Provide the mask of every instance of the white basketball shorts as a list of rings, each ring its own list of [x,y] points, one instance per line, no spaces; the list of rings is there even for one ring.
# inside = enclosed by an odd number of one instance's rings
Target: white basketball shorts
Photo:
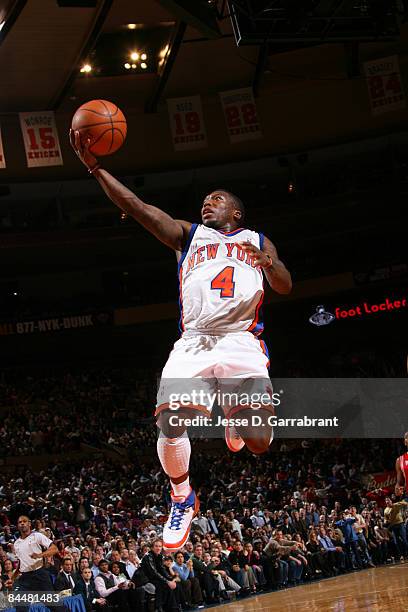
[[[232,332],[220,335],[199,333],[186,331],[174,345],[163,371],[157,396],[156,415],[166,409],[177,410],[180,406],[197,410],[210,415],[215,402],[222,408],[227,416],[231,416],[243,408],[265,408],[273,412],[272,399],[272,385],[268,375],[269,357],[265,343],[249,332]]]

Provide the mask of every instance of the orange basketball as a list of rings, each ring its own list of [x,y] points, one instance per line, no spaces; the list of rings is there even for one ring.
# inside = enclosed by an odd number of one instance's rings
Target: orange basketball
[[[83,143],[89,138],[92,140],[89,148],[90,152],[96,156],[104,156],[115,152],[121,147],[126,137],[127,131],[127,125],[125,117],[117,105],[105,100],[91,100],[78,108],[73,117],[71,125],[72,129],[80,132],[81,142]]]

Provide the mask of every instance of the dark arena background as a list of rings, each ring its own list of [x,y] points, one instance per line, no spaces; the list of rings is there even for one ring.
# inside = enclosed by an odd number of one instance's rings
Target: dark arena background
[[[219,606],[231,611],[404,611],[408,609],[407,210],[408,197],[408,3],[403,0],[0,0],[0,609],[97,611],[177,612]],[[217,207],[214,192],[236,194],[246,206],[245,227],[266,233],[291,276],[292,290],[276,291],[266,281],[277,274],[274,256],[257,269],[266,275],[262,314],[266,328],[261,338],[269,350],[271,384],[279,396],[273,442],[262,455],[226,448],[223,431],[191,431],[190,482],[201,509],[184,508],[189,498],[176,498],[181,478],[168,477],[157,455],[158,425],[154,416],[160,376],[179,331],[179,284],[175,254],[139,223],[142,213],[114,204],[98,183],[113,175],[143,201],[175,218],[200,223],[202,204]],[[110,101],[125,114],[128,135],[117,152],[97,158],[102,170],[70,146],[69,131],[75,110],[92,100]],[[166,528],[180,529],[191,512],[186,538],[181,546],[166,547]],[[206,292],[212,301],[226,290],[226,276]],[[244,348],[234,356],[250,370],[250,358]],[[224,226],[235,241],[235,226]],[[108,117],[108,137],[116,135]]]

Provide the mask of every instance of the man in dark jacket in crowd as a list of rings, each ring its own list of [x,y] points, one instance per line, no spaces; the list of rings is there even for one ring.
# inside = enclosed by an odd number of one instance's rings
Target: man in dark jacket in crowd
[[[90,567],[84,567],[81,573],[81,576],[75,585],[74,592],[75,595],[82,595],[87,612],[95,612],[99,611],[108,612],[112,609],[106,602],[104,598],[100,597],[96,590],[93,576]]]
[[[156,587],[156,607],[159,612],[178,612],[178,608],[175,597],[174,591],[177,587],[177,583],[173,580],[168,580],[167,573],[164,567],[162,551],[163,543],[161,539],[157,539],[153,541],[152,549],[142,558],[141,567],[148,580]]]
[[[205,564],[203,560],[203,549],[201,543],[197,543],[194,547],[194,553],[191,558],[193,565],[194,575],[199,579],[201,590],[205,592],[205,599],[206,603],[219,603],[220,594],[220,590],[218,581],[209,568]]]
[[[59,591],[70,589],[73,591],[75,586],[75,581],[72,575],[73,564],[71,559],[72,558],[68,557],[63,559],[62,568],[57,576],[54,585],[54,590]]]

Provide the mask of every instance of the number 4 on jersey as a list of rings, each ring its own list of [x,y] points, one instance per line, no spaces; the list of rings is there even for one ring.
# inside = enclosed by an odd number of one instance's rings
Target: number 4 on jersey
[[[234,297],[235,283],[233,280],[234,272],[234,267],[228,266],[221,271],[211,282],[211,289],[216,290],[220,290],[220,297],[227,298]]]

